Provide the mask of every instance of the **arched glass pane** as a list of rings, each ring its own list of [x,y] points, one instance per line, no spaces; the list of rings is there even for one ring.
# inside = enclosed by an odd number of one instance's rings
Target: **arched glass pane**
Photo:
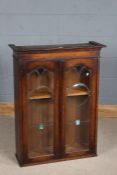
[[[54,102],[53,104],[54,98],[54,73],[44,68],[38,68],[27,74],[28,96],[28,153],[29,157],[42,156],[44,155],[53,154],[53,145],[54,137],[53,133],[54,133],[53,129],[54,125]]]
[[[89,128],[90,116],[89,112],[90,110],[90,106],[91,82],[90,83],[91,72],[88,68],[83,65],[79,65],[81,66],[75,66],[71,68],[66,71],[66,109],[65,128],[66,126],[65,133],[65,138],[66,146],[65,144],[66,152],[67,153],[72,152],[76,152],[89,149]]]

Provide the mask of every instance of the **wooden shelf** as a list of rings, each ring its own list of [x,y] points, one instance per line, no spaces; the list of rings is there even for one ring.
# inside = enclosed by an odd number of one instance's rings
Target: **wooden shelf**
[[[88,92],[84,90],[74,90],[70,92],[66,95],[69,97],[74,96],[79,96],[88,95]]]
[[[33,100],[44,99],[48,99],[52,97],[49,95],[44,95],[42,96],[32,96],[28,99]]]
[[[47,92],[43,92],[39,93],[36,93],[29,97],[30,100],[34,100],[43,99],[47,99],[51,98],[51,94]]]
[[[51,94],[47,93],[48,92],[44,92],[40,94],[34,94],[30,97],[28,98],[31,100],[45,99],[47,99],[51,98]],[[76,96],[81,96],[88,95],[87,91],[81,90],[74,90],[70,92],[66,95],[69,97]]]

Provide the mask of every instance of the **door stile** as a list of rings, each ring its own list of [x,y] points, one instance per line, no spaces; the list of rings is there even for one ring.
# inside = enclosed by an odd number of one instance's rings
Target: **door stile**
[[[54,81],[54,88],[55,86],[54,91],[54,97],[55,95],[54,99],[55,97],[54,106],[54,112],[55,116],[54,123],[54,149],[55,157],[58,158],[59,158],[61,153],[60,152],[60,110],[59,112],[60,106],[60,95],[59,91],[60,87],[60,78],[59,74],[60,72],[59,67],[59,63],[56,59],[54,62],[55,66],[55,70]]]
[[[97,137],[97,109],[98,105],[97,100],[97,95],[96,95],[98,92],[98,74],[97,69],[98,71],[98,66],[97,59],[93,65],[92,70],[92,72],[93,70],[91,79],[92,81],[91,85],[92,87],[91,101],[90,106],[90,122],[91,120],[90,125],[90,138],[89,136],[90,142],[90,149],[92,153],[93,151],[96,155],[97,147],[96,149]]]
[[[59,101],[59,110],[60,108],[59,113],[59,120],[60,126],[59,130],[60,134],[60,156],[61,158],[64,157],[65,151],[65,84],[64,79],[65,79],[64,75],[65,77],[64,70],[64,66],[65,62],[66,61],[63,60],[59,61],[59,85],[60,83],[59,88],[59,98],[60,96]]]
[[[20,94],[22,94],[21,97],[21,116],[20,116],[22,121],[21,123],[22,127],[21,125],[22,129],[21,127],[22,139],[22,153],[23,157],[22,158],[22,162],[25,162],[23,163],[27,162],[28,158],[28,151],[27,147],[28,143],[27,138],[28,138],[27,129],[28,125],[27,122],[28,118],[27,111],[27,98],[26,100],[25,96],[27,93],[27,88],[26,88],[27,86],[25,73],[22,69],[20,72]]]

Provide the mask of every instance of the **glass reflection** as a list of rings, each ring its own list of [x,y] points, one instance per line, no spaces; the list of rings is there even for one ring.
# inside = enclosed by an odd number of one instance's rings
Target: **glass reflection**
[[[28,138],[28,153],[29,157],[42,156],[44,155],[53,154],[53,143],[54,137],[53,133],[54,133],[53,129],[54,125],[54,102],[53,104],[54,98],[54,73],[44,68],[38,68],[27,74],[28,96],[28,133],[29,131]]]
[[[66,125],[65,135],[66,147],[65,145],[66,151],[66,153],[72,152],[76,152],[89,149],[89,122],[90,118],[89,113],[90,103],[91,87],[90,76],[91,78],[91,73],[90,69],[83,65],[79,65],[81,66],[76,66],[71,68],[66,71],[66,117],[65,123],[66,122],[65,127]]]

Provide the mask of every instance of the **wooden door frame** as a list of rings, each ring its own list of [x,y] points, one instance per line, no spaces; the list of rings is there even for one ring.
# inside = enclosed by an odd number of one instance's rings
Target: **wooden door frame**
[[[98,61],[97,59],[87,58],[77,59],[79,58],[73,59],[72,58],[70,59],[65,61],[64,64],[62,61],[61,68],[62,75],[61,84],[62,87],[61,92],[62,90],[61,96],[62,100],[60,101],[62,102],[61,107],[61,122],[62,127],[61,135],[62,151],[63,157],[72,157],[81,155],[86,154],[86,151],[84,154],[84,150],[82,153],[65,153],[65,112],[66,108],[65,91],[66,87],[65,82],[65,73],[66,69],[70,68],[76,65],[83,65],[90,68],[91,69],[93,73],[92,74],[92,81],[91,83],[92,91],[90,107],[91,108],[90,113],[90,132],[89,130],[90,136],[90,147],[89,151],[87,151],[87,155],[89,152],[96,155],[96,149],[97,131],[97,115],[96,111],[97,107],[97,95],[96,95],[98,91],[97,92],[98,86],[97,88],[98,75],[98,71],[97,73],[98,67]]]
[[[21,110],[22,110],[22,126],[23,134],[22,139],[23,141],[21,145],[23,153],[22,161],[21,163],[25,164],[35,162],[43,162],[52,160],[59,157],[60,148],[59,147],[59,111],[58,100],[59,96],[58,91],[58,77],[59,75],[58,70],[58,66],[56,62],[52,61],[47,61],[37,61],[27,62],[29,61],[23,62],[20,66],[22,67],[21,72],[20,79],[20,83],[22,87],[22,92],[21,99],[23,107]],[[49,155],[32,157],[28,157],[28,135],[27,131],[28,125],[28,112],[27,114],[28,109],[27,94],[27,83],[26,79],[27,73],[28,73],[37,68],[39,68],[40,67],[47,68],[47,69],[52,71],[54,74],[54,111],[54,146],[54,150],[53,154]]]

